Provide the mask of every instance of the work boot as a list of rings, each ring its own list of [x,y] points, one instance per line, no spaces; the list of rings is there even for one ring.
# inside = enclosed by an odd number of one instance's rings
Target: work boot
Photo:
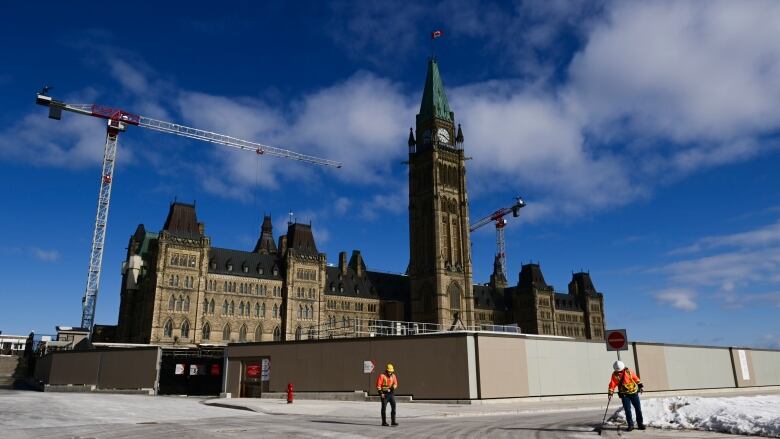
[[[391,423],[392,426],[397,426],[399,425],[394,419]]]
[[[639,430],[645,430],[646,428],[647,427],[643,424],[639,424],[638,427]]]
[[[388,423],[383,421],[381,425],[384,426],[389,426],[389,425]]]
[[[634,428],[634,426],[633,425],[629,425],[626,430],[628,432],[632,431]]]

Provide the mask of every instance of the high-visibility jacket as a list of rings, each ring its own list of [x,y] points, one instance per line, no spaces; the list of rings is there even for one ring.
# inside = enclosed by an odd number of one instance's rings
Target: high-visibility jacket
[[[617,386],[618,392],[624,394],[634,394],[638,392],[638,384],[642,384],[638,375],[637,375],[627,367],[620,371],[613,372],[609,385],[609,393],[612,394]]]
[[[398,386],[398,381],[396,375],[393,373],[388,376],[386,373],[381,373],[378,377],[376,384],[377,390],[381,392],[385,392],[396,389]]]

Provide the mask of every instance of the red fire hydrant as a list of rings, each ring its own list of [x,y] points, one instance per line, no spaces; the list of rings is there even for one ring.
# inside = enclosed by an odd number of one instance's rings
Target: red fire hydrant
[[[294,395],[294,390],[293,385],[292,383],[288,383],[287,390],[287,403],[289,404],[293,403]]]

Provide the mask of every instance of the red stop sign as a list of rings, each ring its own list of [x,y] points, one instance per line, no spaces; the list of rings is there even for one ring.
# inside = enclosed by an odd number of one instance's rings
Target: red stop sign
[[[614,349],[618,350],[624,347],[626,340],[625,336],[620,332],[616,331],[610,333],[607,340],[608,344]]]

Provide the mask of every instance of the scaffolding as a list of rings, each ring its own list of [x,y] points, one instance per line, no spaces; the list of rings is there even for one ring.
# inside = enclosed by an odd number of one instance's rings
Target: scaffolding
[[[522,334],[521,330],[517,324],[507,325],[479,324],[473,325],[463,325],[459,323],[449,326],[431,323],[370,319],[353,318],[340,322],[323,324],[306,328],[300,326],[294,330],[294,340],[300,340],[375,337],[392,337],[460,333],[465,332],[513,334]]]

